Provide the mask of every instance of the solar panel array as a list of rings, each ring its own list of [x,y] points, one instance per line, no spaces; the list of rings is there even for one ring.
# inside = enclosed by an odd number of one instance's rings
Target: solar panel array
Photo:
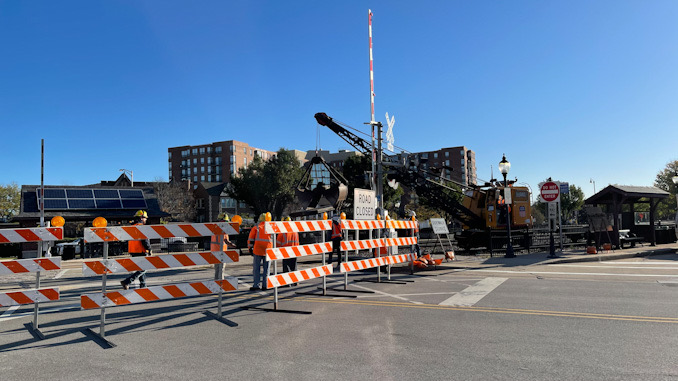
[[[79,188],[75,189],[65,188],[50,188],[45,189],[44,210],[65,210],[104,209],[146,209],[147,205],[142,190],[138,189],[112,189],[90,188]],[[38,198],[38,204],[41,196],[41,190],[39,187],[36,191]]]

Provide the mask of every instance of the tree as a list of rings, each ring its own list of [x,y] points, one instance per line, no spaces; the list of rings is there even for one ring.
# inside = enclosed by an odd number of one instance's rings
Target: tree
[[[226,191],[229,196],[241,202],[248,204],[253,210],[256,216],[262,213],[271,212],[274,219],[279,220],[288,206],[295,201],[295,188],[303,173],[300,163],[292,151],[281,148],[274,157],[266,161],[257,156],[248,166],[239,169],[237,175],[232,177],[229,185]]]
[[[0,219],[6,220],[10,220],[14,216],[18,214],[20,209],[20,188],[16,183],[12,182],[12,183],[5,185],[0,185]]]
[[[572,219],[576,219],[578,209],[581,209],[584,204],[584,194],[581,188],[573,184],[569,186],[569,193],[565,194],[561,194],[561,201],[562,217],[564,222]]]
[[[161,210],[171,215],[171,220],[176,221],[193,221],[196,215],[195,201],[193,195],[186,182],[175,181],[168,183],[156,180],[153,185],[158,201],[159,206]]]
[[[678,172],[678,160],[676,160],[671,162],[667,163],[666,167],[656,175],[654,185],[659,188],[668,192],[672,195],[667,199],[662,200],[658,205],[656,209],[656,215],[658,219],[673,219],[676,213],[676,195],[678,192],[678,186],[673,183],[672,179]]]

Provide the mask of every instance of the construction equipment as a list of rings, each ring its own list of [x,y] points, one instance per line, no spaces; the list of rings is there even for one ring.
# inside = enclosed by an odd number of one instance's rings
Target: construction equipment
[[[427,165],[426,160],[414,155],[403,153],[394,155],[383,155],[383,163],[387,168],[387,177],[414,191],[418,195],[426,198],[429,204],[434,205],[452,216],[461,223],[469,246],[486,245],[488,237],[484,237],[493,229],[506,228],[506,212],[511,214],[511,226],[515,229],[532,227],[530,196],[529,188],[512,186],[513,182],[506,188],[495,180],[482,185],[462,184],[441,175],[443,169],[452,169],[447,167],[441,168],[432,168]],[[327,127],[349,144],[365,155],[371,156],[371,143],[346,129],[324,113],[316,113],[315,118],[319,124]],[[503,202],[507,188],[510,192],[511,205],[507,207]],[[460,203],[459,197],[454,194],[461,191],[445,183],[454,183],[463,189]],[[483,238],[471,238],[472,233],[482,233]]]
[[[296,189],[296,196],[299,203],[304,210],[317,210],[318,207],[331,207],[337,210],[340,208],[348,193],[347,181],[342,174],[331,168],[322,157],[316,155],[310,162]]]

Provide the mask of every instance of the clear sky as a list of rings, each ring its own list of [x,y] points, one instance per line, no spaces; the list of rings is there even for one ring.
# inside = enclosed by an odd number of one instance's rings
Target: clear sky
[[[598,191],[608,184],[652,185],[656,174],[678,155],[678,2],[673,0],[458,1],[165,1],[0,1],[0,122],[2,141],[0,183],[40,184],[40,139],[45,139],[45,184],[81,185],[118,178],[121,168],[133,170],[135,180],[168,179],[168,147],[235,139],[271,151],[281,147],[308,150],[319,146],[333,151],[352,148],[324,127],[319,130],[313,116],[318,111],[364,131],[370,118],[367,13],[372,8],[377,121],[385,122],[385,112],[395,116],[395,144],[412,152],[463,145],[476,152],[478,177],[486,181],[504,153],[513,165],[509,177],[528,183],[537,194],[536,184],[548,177],[580,186],[588,198],[593,192],[592,178]]]

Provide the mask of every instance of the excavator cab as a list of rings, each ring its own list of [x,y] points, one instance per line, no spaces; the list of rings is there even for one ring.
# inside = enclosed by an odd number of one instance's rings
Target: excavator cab
[[[302,208],[306,209],[324,206],[331,206],[335,209],[340,208],[342,203],[347,197],[348,191],[347,182],[341,174],[329,166],[320,156],[316,155],[310,162],[296,189],[296,196],[298,201]]]

